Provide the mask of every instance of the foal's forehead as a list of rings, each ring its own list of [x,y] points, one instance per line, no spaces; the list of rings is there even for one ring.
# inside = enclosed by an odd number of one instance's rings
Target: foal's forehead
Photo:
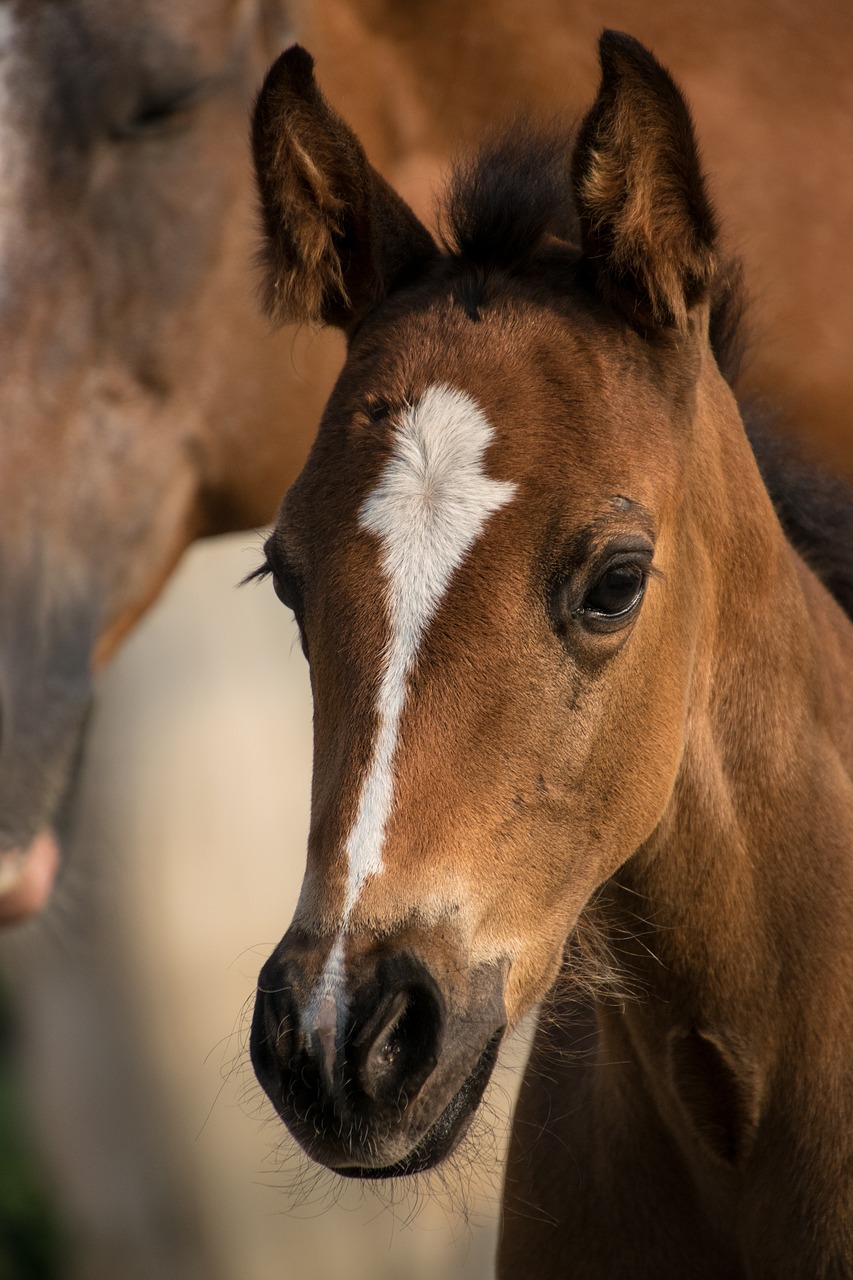
[[[394,463],[396,511],[418,503],[444,501],[443,511],[453,510],[450,498],[476,503],[484,480],[516,484],[520,501],[544,518],[550,501],[561,502],[569,493],[578,516],[588,518],[631,469],[631,425],[626,407],[625,372],[631,353],[607,348],[588,327],[572,326],[541,308],[507,305],[473,320],[449,302],[442,307],[403,316],[377,328],[355,344],[339,384],[329,404],[308,465],[285,502],[281,529],[308,536],[365,528],[362,508],[378,485],[388,489],[386,472]]]
[[[297,540],[317,545],[324,532],[333,536],[331,550],[336,558],[344,549],[339,539],[368,534],[379,541],[393,558],[419,561],[423,565],[445,563],[447,573],[478,537],[490,515],[506,503],[516,487],[506,449],[496,451],[497,435],[492,418],[471,391],[446,381],[433,381],[393,403],[377,397],[320,437],[306,471],[288,495],[281,522],[285,536],[294,531]]]

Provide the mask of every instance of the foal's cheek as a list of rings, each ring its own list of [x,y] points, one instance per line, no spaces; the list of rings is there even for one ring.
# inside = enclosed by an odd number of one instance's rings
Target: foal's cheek
[[[561,841],[550,819],[529,825],[525,841],[514,850],[512,861],[490,871],[491,902],[475,933],[473,951],[486,957],[505,956],[510,961],[505,996],[508,1020],[513,1025],[546,994],[559,974],[566,939],[595,888],[597,865],[584,848],[567,847],[564,835]]]
[[[636,658],[606,672],[595,689],[590,685],[576,701],[574,714],[558,716],[544,728],[548,746],[513,818],[502,859],[502,883],[514,883],[504,910],[504,926],[511,966],[506,989],[507,1015],[514,1023],[547,993],[559,973],[565,942],[592,896],[636,851],[655,829],[669,805],[678,772],[684,727],[684,681],[679,674],[663,685],[660,666],[649,646],[640,644]],[[646,687],[642,706],[637,706],[624,688],[627,679]],[[612,706],[620,707],[618,727],[614,733]]]

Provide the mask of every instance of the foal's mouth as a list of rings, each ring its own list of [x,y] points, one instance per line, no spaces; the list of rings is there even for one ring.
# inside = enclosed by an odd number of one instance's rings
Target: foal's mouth
[[[412,1175],[433,1168],[452,1153],[464,1135],[482,1098],[494,1068],[505,1029],[501,1026],[491,1037],[473,1068],[449,1103],[408,1155],[389,1166],[376,1167],[355,1165],[342,1167],[330,1166],[332,1172],[347,1178],[373,1180]]]

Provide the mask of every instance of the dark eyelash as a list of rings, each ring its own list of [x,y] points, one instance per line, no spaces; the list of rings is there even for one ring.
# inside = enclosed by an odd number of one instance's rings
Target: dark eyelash
[[[238,585],[242,587],[254,581],[260,581],[272,575],[272,568],[268,562],[264,562],[245,576]]]

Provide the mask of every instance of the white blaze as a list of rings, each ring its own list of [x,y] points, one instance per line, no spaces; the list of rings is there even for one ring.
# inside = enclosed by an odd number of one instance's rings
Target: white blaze
[[[393,451],[378,484],[362,505],[359,524],[380,538],[390,629],[377,698],[377,731],[370,764],[362,786],[356,818],[345,845],[348,864],[347,890],[341,929],[302,1016],[303,1027],[319,1034],[330,1078],[338,1018],[345,1018],[347,1000],[344,952],[346,921],[366,879],[381,872],[385,830],[393,799],[393,765],[409,673],[414,666],[424,632],[436,612],[453,575],[481,533],[490,515],[512,500],[517,485],[490,479],[482,463],[494,433],[488,419],[470,396],[442,384],[428,388],[418,403],[405,409],[395,430]]]
[[[363,502],[359,524],[379,537],[382,549],[382,566],[386,580],[390,629],[377,701],[377,732],[371,763],[363,783],[356,820],[347,840],[348,879],[345,915],[350,910],[366,878],[381,872],[384,835],[393,800],[393,765],[408,678],[416,660],[421,640],[445,593],[452,576],[481,533],[489,516],[512,499],[516,485],[491,479],[484,470],[483,457],[494,435],[489,421],[471,397],[444,385],[429,387],[419,402],[404,411],[395,433],[393,452],[375,489]]]

